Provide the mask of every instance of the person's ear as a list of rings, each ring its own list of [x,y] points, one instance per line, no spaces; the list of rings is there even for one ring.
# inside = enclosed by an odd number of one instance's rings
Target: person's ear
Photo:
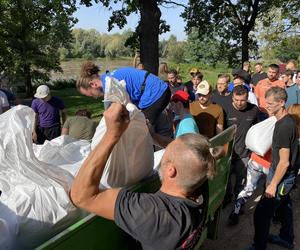
[[[93,88],[97,88],[98,86],[97,87],[97,82],[94,78],[94,80],[91,80],[89,83],[90,87]]]
[[[169,162],[167,166],[166,167],[166,175],[170,178],[174,178],[176,176],[177,172],[175,165],[170,162]]]

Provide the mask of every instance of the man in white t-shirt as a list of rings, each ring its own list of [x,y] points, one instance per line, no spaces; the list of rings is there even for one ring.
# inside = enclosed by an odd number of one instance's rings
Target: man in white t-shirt
[[[9,108],[9,103],[5,93],[2,91],[0,91],[0,114],[1,114],[8,110]]]

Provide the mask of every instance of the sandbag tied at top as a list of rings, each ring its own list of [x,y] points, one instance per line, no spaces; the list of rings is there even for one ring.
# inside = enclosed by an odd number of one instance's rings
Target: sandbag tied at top
[[[271,147],[272,143],[273,134],[275,126],[275,124],[277,120],[275,117],[276,116],[272,116],[267,119],[261,122],[256,124],[249,129],[247,134],[246,136],[245,143],[246,147],[252,151],[253,152],[261,156],[264,156]]]
[[[105,103],[118,102],[126,106],[130,116],[130,122],[128,127],[114,148],[106,164],[101,181],[101,186],[105,188],[112,187],[120,187],[130,185],[140,181],[151,174],[153,170],[154,158],[152,139],[149,133],[144,114],[133,104],[130,101],[130,99],[126,90],[126,83],[123,81],[119,81],[111,77],[107,77],[106,82],[104,100]],[[104,135],[106,128],[105,119],[102,118],[97,128],[94,136],[92,140],[91,148],[94,149]]]

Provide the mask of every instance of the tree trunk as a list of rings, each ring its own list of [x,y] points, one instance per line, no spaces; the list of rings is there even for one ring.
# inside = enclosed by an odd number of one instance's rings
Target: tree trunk
[[[26,93],[26,97],[32,97],[33,95],[33,90],[32,86],[31,77],[30,64],[25,64],[23,68],[24,73],[23,71],[24,76],[23,74],[25,85]]]
[[[245,61],[249,61],[249,33],[245,27],[244,27],[242,31],[242,65]]]
[[[141,16],[139,33],[140,43],[140,53],[141,61],[144,65],[146,70],[152,73],[157,75],[158,71],[159,61],[159,28],[161,13],[160,9],[158,7],[156,0],[140,0],[140,12]]]

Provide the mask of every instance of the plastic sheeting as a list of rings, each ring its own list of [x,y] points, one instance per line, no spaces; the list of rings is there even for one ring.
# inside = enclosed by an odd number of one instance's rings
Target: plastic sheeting
[[[73,206],[69,199],[68,193],[72,182],[82,163],[89,153],[100,141],[106,130],[105,119],[101,120],[91,143],[87,141],[76,141],[68,136],[61,136],[51,141],[47,141],[42,145],[32,144],[32,130],[34,118],[34,112],[30,107],[18,105],[0,116],[0,189],[3,193],[0,197],[0,249],[31,249],[53,236],[82,217],[84,213]],[[116,79],[108,78],[106,82],[106,87],[104,100],[106,104],[113,102],[119,102],[125,105],[130,112],[130,124],[115,147],[106,165],[100,187],[121,187],[138,182],[152,173],[154,162],[152,140],[149,134],[144,115],[131,103],[125,88],[126,82],[119,83]]]
[[[68,191],[73,180],[73,176],[67,171],[54,165],[40,161],[35,156],[32,145],[32,129],[34,118],[34,113],[32,109],[28,107],[20,105],[6,112],[0,116],[0,189],[2,192],[0,199],[0,217],[1,221],[0,232],[0,242],[5,242],[0,247],[6,249],[8,247],[14,249],[30,249],[42,242],[63,229],[69,225],[70,221],[75,221],[82,216],[82,212],[74,207],[70,201],[68,195]]]
[[[246,147],[257,154],[261,156],[264,156],[269,149],[271,148],[274,129],[275,127],[276,120],[275,116],[272,116],[267,119],[263,121],[252,126],[248,131],[245,139],[245,143]]]

